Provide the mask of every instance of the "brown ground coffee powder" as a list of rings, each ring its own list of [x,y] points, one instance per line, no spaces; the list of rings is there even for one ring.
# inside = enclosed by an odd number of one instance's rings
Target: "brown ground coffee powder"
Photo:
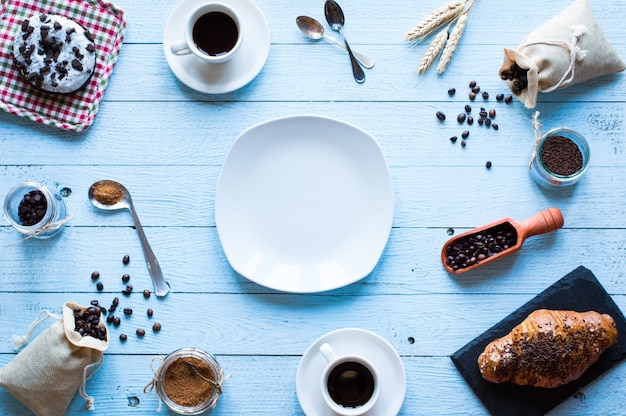
[[[106,183],[102,183],[95,186],[93,194],[95,199],[99,202],[106,205],[112,205],[121,201],[124,197],[124,191],[118,186],[114,184]]]
[[[196,406],[202,404],[210,398],[215,387],[195,373],[189,364],[193,365],[200,374],[210,380],[215,380],[215,375],[208,363],[198,358],[192,357],[186,357],[175,360],[168,368],[164,376],[163,385],[165,391],[168,397],[174,402],[181,406],[190,407]]]
[[[583,166],[583,157],[580,149],[577,144],[567,137],[556,135],[547,137],[543,143],[541,150],[541,159],[546,168],[553,173],[558,175],[565,176],[572,175],[581,170]]]

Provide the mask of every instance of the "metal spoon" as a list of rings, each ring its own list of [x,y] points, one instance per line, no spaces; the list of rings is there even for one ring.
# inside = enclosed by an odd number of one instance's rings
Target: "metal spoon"
[[[365,75],[363,70],[357,61],[342,31],[345,20],[343,12],[339,5],[334,0],[326,0],[324,9],[327,22],[333,29],[339,32],[345,44],[347,50],[350,57],[354,78],[357,83],[363,83],[365,80]]]
[[[318,40],[322,38],[329,40],[345,50],[347,50],[346,46],[332,37],[327,36],[321,23],[315,19],[307,16],[297,16],[296,22],[300,30],[311,39]],[[362,66],[369,69],[374,66],[374,59],[364,54],[353,51],[354,56]]]
[[[152,279],[156,296],[163,297],[169,292],[169,286],[165,280],[158,262],[151,248],[145,235],[135,210],[130,193],[122,184],[112,180],[101,180],[92,184],[88,191],[88,196],[91,203],[96,207],[103,210],[108,210],[129,209],[132,215],[140,240],[144,253],[149,273]],[[113,186],[119,188],[123,193],[123,198],[117,202],[110,205],[102,203],[95,198],[94,193],[96,188],[105,185]]]

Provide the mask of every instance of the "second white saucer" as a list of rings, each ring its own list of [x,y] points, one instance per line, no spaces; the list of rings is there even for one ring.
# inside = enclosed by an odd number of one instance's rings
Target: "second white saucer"
[[[228,5],[236,10],[240,18],[241,24],[245,30],[242,44],[236,56],[226,63],[210,65],[203,63],[193,55],[178,56],[173,54],[170,49],[171,44],[184,37],[182,22],[186,21],[188,15],[206,0],[182,0],[174,9],[167,20],[164,30],[163,46],[166,59],[173,73],[182,83],[197,91],[209,94],[221,94],[231,92],[244,86],[256,77],[266,62],[270,47],[270,35],[268,26],[263,13],[253,0],[229,0]]]
[[[379,399],[374,407],[366,415],[371,416],[383,416],[396,415],[401,409],[406,392],[406,376],[404,366],[399,356],[391,344],[379,335],[363,329],[353,328],[344,328],[327,333],[314,342],[304,354],[298,367],[296,378],[296,392],[303,411],[307,416],[329,416],[334,414],[327,406],[322,397],[319,380],[327,362],[319,350],[320,346],[325,343],[330,344],[337,355],[348,354],[360,355],[364,357],[379,369],[379,375],[382,386]]]

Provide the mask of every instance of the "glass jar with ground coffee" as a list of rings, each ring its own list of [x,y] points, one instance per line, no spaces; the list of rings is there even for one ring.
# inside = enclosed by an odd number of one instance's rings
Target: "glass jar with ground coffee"
[[[5,199],[4,210],[5,215],[10,224],[20,232],[30,237],[40,239],[46,239],[54,236],[61,232],[66,218],[66,206],[60,194],[51,192],[46,186],[33,182],[26,182],[15,187],[10,190]]]
[[[197,415],[214,408],[217,404],[218,399],[222,392],[222,384],[224,380],[223,372],[213,356],[199,349],[185,348],[174,351],[168,355],[163,361],[156,373],[155,381],[157,394],[171,410],[183,415]]]
[[[578,182],[586,170],[590,159],[590,150],[586,139],[576,131],[566,128],[555,128],[543,134],[536,144],[530,164],[530,173],[534,180],[540,185],[547,188],[570,186]]]

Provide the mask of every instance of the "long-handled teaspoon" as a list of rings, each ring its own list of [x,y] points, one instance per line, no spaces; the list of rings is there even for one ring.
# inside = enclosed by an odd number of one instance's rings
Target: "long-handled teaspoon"
[[[307,16],[297,16],[296,21],[297,25],[304,34],[311,39],[316,40],[323,38],[332,42],[344,49],[347,50],[346,46],[332,37],[326,35],[323,27],[321,23],[315,19]],[[364,54],[354,51],[352,51],[355,57],[362,66],[369,69],[373,67],[375,63],[374,59]]]
[[[133,218],[135,226],[137,230],[144,253],[148,270],[153,282],[155,294],[160,297],[165,296],[169,290],[169,286],[165,280],[158,262],[151,248],[145,235],[135,210],[130,193],[122,184],[112,180],[101,180],[92,184],[88,191],[88,196],[91,203],[99,209],[108,210],[129,209]],[[100,192],[104,190],[108,190],[108,197],[101,196]]]
[[[345,44],[347,50],[350,57],[354,78],[357,83],[363,83],[365,80],[365,75],[363,70],[356,59],[343,33],[343,28],[345,20],[343,12],[339,5],[334,0],[326,0],[324,10],[326,19],[329,25],[340,34]]]

